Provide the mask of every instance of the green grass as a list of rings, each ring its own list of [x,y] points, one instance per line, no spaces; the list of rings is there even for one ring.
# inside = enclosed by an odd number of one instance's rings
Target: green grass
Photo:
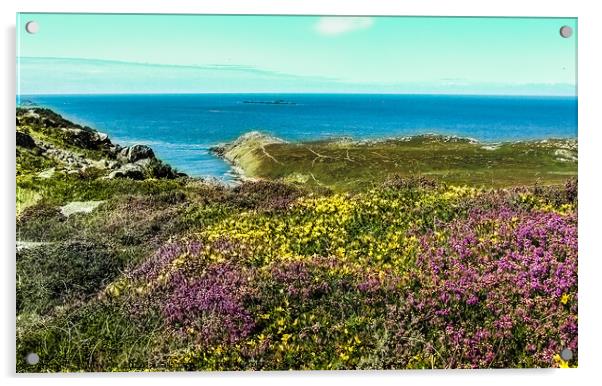
[[[75,308],[63,310],[51,318],[38,318],[30,314],[21,314],[17,320],[17,372],[36,372],[138,370],[151,367],[152,350],[160,346],[159,342],[164,338],[159,318],[147,318],[143,321],[132,318],[121,303],[97,301],[93,301]],[[26,363],[25,356],[31,352],[39,354],[40,362],[33,366]]]
[[[245,144],[240,145],[244,148],[244,156],[234,161],[244,172],[246,176],[302,182],[316,186],[325,186],[338,191],[361,190],[381,183],[391,174],[403,176],[426,176],[445,183],[460,185],[495,187],[541,184],[560,184],[569,177],[577,175],[577,162],[570,157],[576,157],[576,143],[572,140],[551,140],[545,143],[533,141],[529,142],[504,143],[493,146],[471,142],[467,140],[428,136],[419,136],[404,140],[393,140],[370,142],[360,142],[340,140],[330,140],[300,143],[273,143],[260,147],[251,148]]]

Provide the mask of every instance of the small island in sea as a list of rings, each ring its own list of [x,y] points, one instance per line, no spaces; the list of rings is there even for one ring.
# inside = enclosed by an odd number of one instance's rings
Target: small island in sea
[[[245,100],[241,103],[248,104],[258,104],[277,105],[296,105],[296,103],[291,101],[281,100],[283,99],[278,99],[276,100],[269,101],[255,100]]]

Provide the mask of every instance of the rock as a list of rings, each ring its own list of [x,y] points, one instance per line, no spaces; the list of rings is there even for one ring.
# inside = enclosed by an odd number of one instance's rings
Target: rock
[[[104,142],[108,141],[108,135],[106,133],[98,132],[96,133],[99,140],[100,141]]]
[[[18,240],[17,242],[16,240],[16,248],[17,252],[27,249],[30,249],[35,248],[41,246],[52,244],[53,243],[47,242],[26,241],[22,241]]]
[[[68,217],[73,214],[78,213],[90,213],[105,201],[76,201],[65,205],[60,208],[60,212],[61,212],[63,216]]]
[[[576,152],[571,151],[566,149],[557,149],[554,153],[555,156],[557,161],[564,162],[577,162],[578,158]]]
[[[144,159],[154,159],[155,157],[153,150],[149,146],[143,145],[134,145],[129,147],[123,148],[119,153],[119,157],[124,159],[128,162],[135,162]]]
[[[16,145],[19,146],[26,148],[32,149],[36,147],[36,144],[32,137],[28,134],[18,131],[16,131]]]
[[[51,178],[55,173],[55,168],[53,167],[48,169],[47,169],[39,173],[38,172],[38,177],[46,179]]]
[[[129,163],[122,166],[118,169],[110,173],[107,177],[108,179],[121,178],[128,178],[136,180],[143,180],[145,177],[144,169],[141,165],[133,163]]]
[[[30,109],[31,110],[27,110],[23,116],[23,117],[30,118],[39,119],[40,117],[40,115],[36,112],[35,111]]]
[[[110,144],[108,137],[106,134],[94,131],[77,128],[64,128],[62,129],[65,134],[65,141],[71,144],[85,149],[96,150],[106,147]]]
[[[118,167],[119,165],[120,164],[116,161],[111,160],[106,162],[106,167],[109,169],[114,169]]]
[[[132,163],[134,163],[141,166],[146,169],[147,168],[151,166],[154,162],[157,162],[157,160],[153,158],[142,158],[144,159],[140,159],[134,162]]]

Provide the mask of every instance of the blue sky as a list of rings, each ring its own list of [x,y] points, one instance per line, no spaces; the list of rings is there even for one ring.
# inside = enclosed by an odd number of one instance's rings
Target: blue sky
[[[563,24],[577,29],[576,19],[532,18],[470,18],[259,16],[42,14],[19,14],[18,19],[18,85],[20,94],[113,93],[278,92],[343,92],[576,95],[576,34],[568,39],[561,38],[558,31]],[[24,32],[25,23],[31,20],[38,22],[41,29],[35,35]]]

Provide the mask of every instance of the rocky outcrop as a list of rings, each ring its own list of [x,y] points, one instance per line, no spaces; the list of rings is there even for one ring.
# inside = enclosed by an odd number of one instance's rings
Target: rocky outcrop
[[[50,169],[42,171],[44,178],[50,178],[56,172],[62,171],[68,174],[82,174],[92,167],[96,170],[93,175],[99,175],[103,178],[128,178],[138,180],[149,178],[162,178],[171,179],[181,177],[186,175],[176,171],[168,165],[157,159],[152,149],[145,145],[134,145],[127,147],[122,147],[111,142],[107,134],[96,131],[88,127],[78,125],[68,121],[50,110],[41,108],[17,108],[17,115],[17,146],[27,149],[35,149],[36,156],[41,156],[52,160],[57,164],[52,169],[52,173],[45,173]],[[35,139],[23,131],[34,131],[38,133]]]
[[[82,213],[86,214],[91,212],[105,201],[75,201],[67,204],[59,208],[61,214],[66,217],[70,216],[77,213]]]
[[[128,178],[136,180],[141,180],[145,179],[145,169],[139,164],[133,163],[129,163],[123,165],[116,170],[112,171],[106,178],[110,179],[117,178]]]
[[[135,162],[146,159],[155,159],[155,155],[152,149],[145,145],[134,145],[129,147],[123,148],[119,153],[118,157],[123,160],[130,163]]]
[[[35,141],[33,139],[29,134],[24,133],[20,131],[16,131],[16,145],[22,147],[30,149],[32,149],[36,147]]]
[[[65,142],[84,149],[93,150],[99,150],[109,148],[111,144],[107,134],[78,128],[62,128],[65,135]]]

